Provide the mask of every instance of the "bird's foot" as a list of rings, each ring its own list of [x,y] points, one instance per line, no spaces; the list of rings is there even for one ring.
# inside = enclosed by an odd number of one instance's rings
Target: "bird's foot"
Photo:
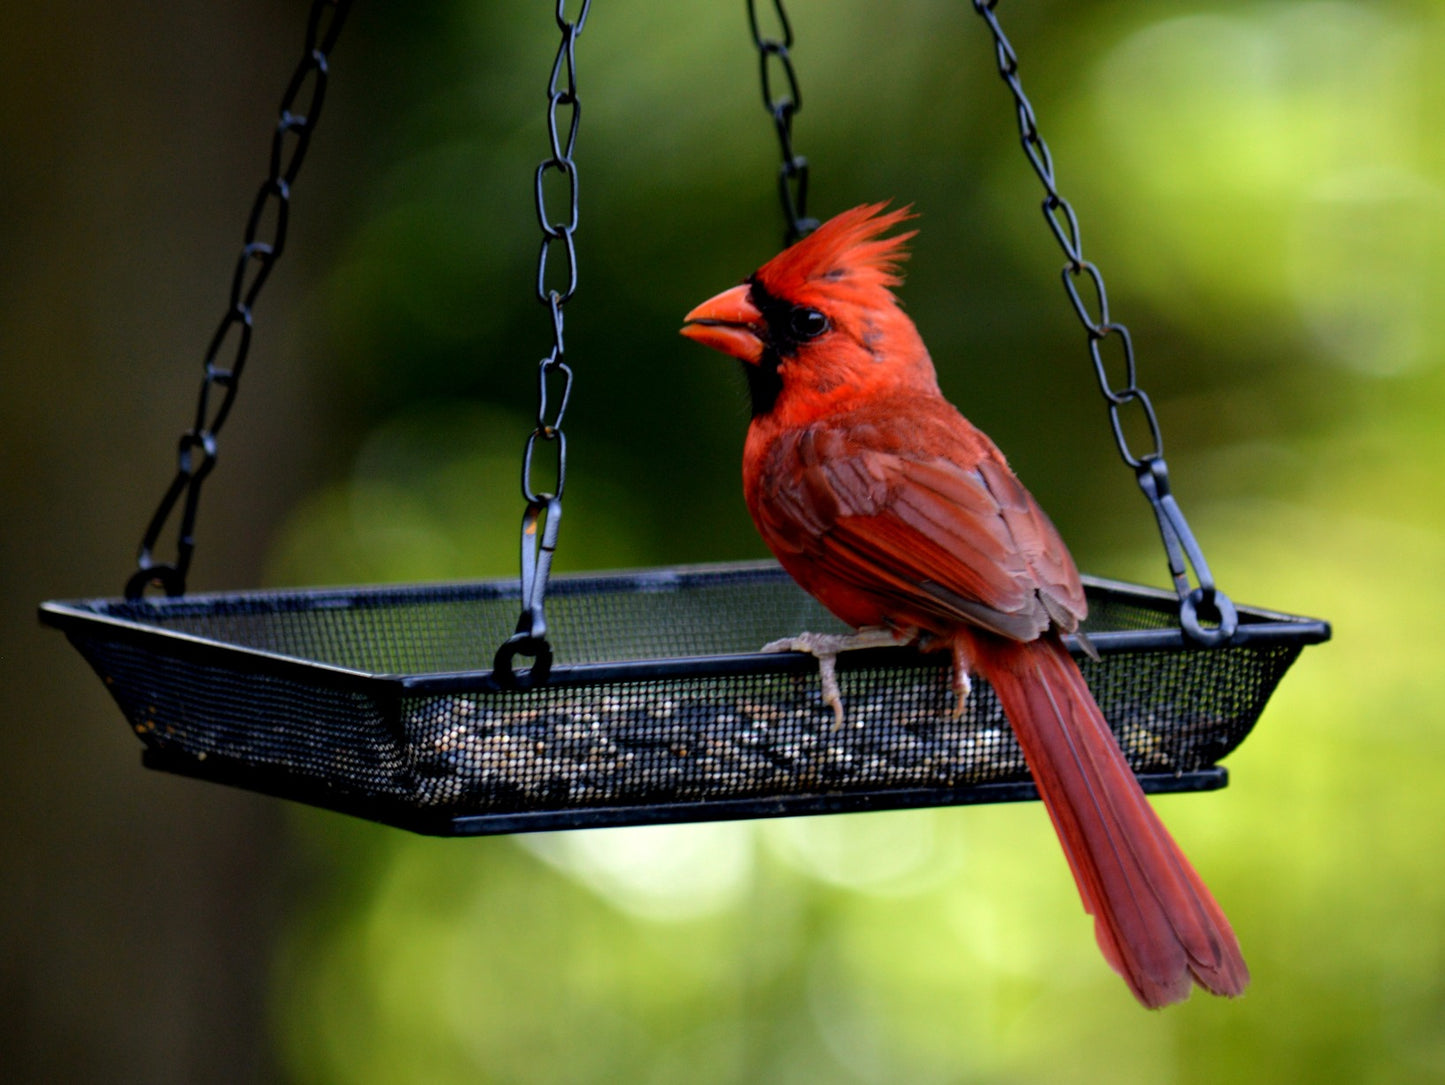
[[[818,661],[823,703],[831,708],[834,714],[834,731],[843,725],[844,710],[836,673],[836,658],[841,652],[861,649],[896,646],[903,638],[892,629],[879,627],[862,629],[850,634],[805,633],[773,641],[759,649],[764,652],[798,651],[813,655]]]

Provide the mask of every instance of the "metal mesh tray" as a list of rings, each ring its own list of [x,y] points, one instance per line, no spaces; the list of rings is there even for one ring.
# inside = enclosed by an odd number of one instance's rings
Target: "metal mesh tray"
[[[511,631],[519,598],[517,581],[215,594],[179,598],[44,603],[42,620],[63,630],[103,680],[145,746],[146,765],[286,797],[425,833],[454,835],[1033,799],[1026,766],[991,689],[977,681],[963,718],[952,719],[946,655],[903,648],[847,653],[838,662],[848,720],[838,729],[820,700],[814,659],[756,652],[769,639],[842,627],[771,563],[666,569],[553,578],[547,611],[557,658],[547,687],[527,692],[502,691],[491,675],[490,656]],[[1305,645],[1329,638],[1325,622],[1240,607],[1239,632],[1227,646],[1193,648],[1177,627],[1174,595],[1086,577],[1091,614],[1084,628],[1102,658],[1080,660],[1085,676],[1146,790],[1207,790],[1227,782],[1217,762],[1244,740],[1278,681]]]

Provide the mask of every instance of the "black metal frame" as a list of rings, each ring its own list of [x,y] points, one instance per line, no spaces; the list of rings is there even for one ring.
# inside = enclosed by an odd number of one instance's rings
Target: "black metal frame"
[[[178,632],[110,613],[116,600],[45,601],[39,608],[40,621],[70,635],[104,630],[108,638],[148,645],[159,654],[212,663],[244,662],[247,670],[323,684],[336,684],[381,697],[403,693],[501,693],[515,690],[489,669],[415,674],[384,674],[354,670]],[[677,677],[812,673],[817,662],[803,653],[746,653],[554,665],[546,685],[559,687]],[[323,609],[331,606],[384,605],[401,601],[424,601],[431,585],[354,587],[199,594],[148,601],[157,613],[211,612],[240,600],[250,607],[272,600],[288,609]],[[772,562],[746,562],[559,576],[550,581],[552,596],[600,592],[653,592],[691,586],[706,580],[717,586],[731,579],[752,580],[776,570],[779,580],[787,577]],[[1230,647],[1282,641],[1304,645],[1326,642],[1331,634],[1329,622],[1241,605],[1238,628],[1228,641]],[[1119,652],[1205,650],[1176,627],[1090,632],[1089,642],[1101,656]],[[839,657],[840,672],[886,661],[890,667],[936,665],[938,658],[905,647],[857,650]],[[1172,613],[1178,598],[1164,590],[1084,575],[1085,587],[1153,601]],[[475,589],[507,599],[516,598],[518,580],[476,582]],[[1076,638],[1067,634],[1064,641],[1077,652]]]

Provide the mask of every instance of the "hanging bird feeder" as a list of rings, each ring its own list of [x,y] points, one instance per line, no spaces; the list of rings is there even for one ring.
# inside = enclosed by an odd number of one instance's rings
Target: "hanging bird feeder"
[[[455,835],[1008,801],[1037,797],[1022,756],[994,696],[981,682],[956,720],[946,655],[893,647],[849,653],[838,662],[848,719],[840,728],[820,697],[814,659],[797,653],[763,654],[760,645],[801,631],[844,628],[771,562],[550,578],[565,485],[564,415],[573,377],[563,350],[563,310],[576,288],[576,48],[590,0],[573,21],[557,3],[560,42],[548,85],[550,153],[535,174],[542,243],[537,289],[552,318],[553,348],[540,364],[538,422],[523,451],[522,576],[504,582],[186,595],[200,487],[216,463],[217,435],[230,412],[250,342],[253,305],[284,245],[290,193],[323,104],[329,56],[351,4],[342,0],[314,0],[302,59],[284,94],[267,178],[252,207],[226,313],[208,347],[196,419],[180,440],[177,472],[149,524],[123,599],[43,603],[41,620],[62,629],[104,681],[143,744],[145,765],[321,806],[425,833]],[[1055,188],[1051,158],[1019,80],[1017,59],[988,0],[973,0],[991,33],[999,69],[1014,98],[1023,147],[1045,190],[1044,217],[1067,259],[1062,281],[1081,322],[1121,456],[1134,471],[1161,529],[1175,593],[1085,577],[1090,614],[1082,629],[1098,655],[1079,663],[1146,792],[1208,790],[1226,785],[1221,759],[1242,741],[1303,646],[1329,639],[1327,623],[1233,604],[1217,587],[1170,488],[1156,416],[1136,376],[1128,329],[1110,318],[1102,275],[1082,255],[1075,212]],[[773,0],[782,36],[766,37],[748,0],[766,105],[783,147],[779,186],[790,241],[807,232],[807,162],[792,149],[792,123],[801,99],[789,52],[793,36],[780,0]],[[570,184],[570,213],[560,221],[549,215],[542,185],[552,171]],[[1124,411],[1140,412],[1153,446],[1137,454],[1125,439]],[[533,457],[551,447],[555,490],[534,490]],[[176,559],[158,562],[154,547],[178,512]],[[566,285],[548,288],[548,258],[561,248]],[[1104,351],[1122,352],[1123,387],[1111,384]]]

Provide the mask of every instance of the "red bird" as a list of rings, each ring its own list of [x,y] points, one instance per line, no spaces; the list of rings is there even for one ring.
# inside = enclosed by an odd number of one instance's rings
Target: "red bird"
[[[1184,1000],[1195,982],[1216,995],[1237,996],[1248,985],[1248,971],[1228,920],[1147,801],[1061,637],[1084,618],[1087,607],[1075,564],[1051,522],[1010,469],[997,447],[942,397],[925,343],[891,291],[911,232],[881,236],[911,215],[879,204],[847,210],[765,264],[742,283],[689,312],[682,334],[743,361],[753,408],[742,461],[746,502],[758,529],[781,564],[797,582],[857,632],[851,635],[805,634],[767,646],[771,650],[804,650],[819,657],[825,699],[841,722],[842,706],[833,669],[835,654],[849,648],[911,642],[951,652],[960,714],[974,673],[989,681],[1005,710],[1063,846],[1103,954],[1141,1003],[1152,1008]]]

